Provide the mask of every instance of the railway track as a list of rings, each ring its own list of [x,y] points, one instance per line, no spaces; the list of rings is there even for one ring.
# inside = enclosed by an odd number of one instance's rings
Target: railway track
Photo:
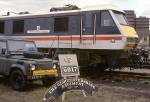
[[[99,75],[101,76],[93,77],[94,78],[90,77],[93,79],[98,79],[96,78],[103,80],[108,80],[123,81],[143,81],[150,82],[150,73],[140,73],[136,72],[138,73],[133,72],[129,72],[115,71],[104,71],[104,72]]]

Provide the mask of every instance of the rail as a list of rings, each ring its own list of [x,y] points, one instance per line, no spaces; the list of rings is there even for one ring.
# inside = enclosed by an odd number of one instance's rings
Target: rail
[[[150,73],[143,73],[135,72],[137,73],[133,72],[128,72],[114,71],[105,71],[102,73],[101,74],[99,78],[102,79],[108,79],[122,81],[132,81],[130,80],[134,81],[145,80],[146,82],[146,80],[150,81]]]

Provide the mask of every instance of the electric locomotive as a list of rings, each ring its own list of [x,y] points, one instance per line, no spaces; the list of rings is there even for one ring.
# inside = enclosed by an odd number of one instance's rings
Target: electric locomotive
[[[59,50],[68,53],[76,53],[78,57],[79,65],[82,66],[90,66],[89,68],[97,67],[100,71],[105,69],[109,67],[109,68],[114,67],[118,65],[120,61],[119,61],[124,52],[128,51],[136,47],[138,42],[138,36],[134,28],[129,25],[125,15],[124,11],[116,6],[112,5],[95,5],[79,8],[75,6],[71,5],[66,6],[61,8],[52,8],[49,13],[33,14],[25,14],[4,16],[0,16],[0,34],[2,38],[2,36],[18,38],[24,38],[29,39],[35,41],[36,44],[40,51],[48,52],[50,55],[54,55]]]

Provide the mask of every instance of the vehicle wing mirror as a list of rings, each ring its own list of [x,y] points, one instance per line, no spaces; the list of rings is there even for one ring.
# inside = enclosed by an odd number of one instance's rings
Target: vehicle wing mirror
[[[6,48],[2,48],[1,50],[1,54],[5,55],[6,53]]]

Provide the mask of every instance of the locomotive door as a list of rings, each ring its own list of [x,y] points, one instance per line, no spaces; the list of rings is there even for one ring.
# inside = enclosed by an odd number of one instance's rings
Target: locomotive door
[[[81,34],[80,41],[81,39],[81,44],[87,45],[91,45],[94,44],[95,40],[95,23],[94,23],[96,19],[94,14],[91,12],[84,12],[81,17]]]

